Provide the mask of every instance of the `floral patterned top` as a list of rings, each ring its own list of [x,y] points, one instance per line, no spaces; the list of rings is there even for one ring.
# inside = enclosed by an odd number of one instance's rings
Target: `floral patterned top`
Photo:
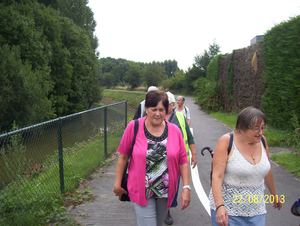
[[[156,137],[149,133],[145,125],[144,127],[145,133],[147,139],[148,145],[146,159],[146,176],[145,180],[146,192],[146,198],[154,197],[161,198],[168,198],[169,182],[169,178],[168,167],[166,147],[167,143],[168,131],[167,123],[165,129],[163,133],[160,137]]]

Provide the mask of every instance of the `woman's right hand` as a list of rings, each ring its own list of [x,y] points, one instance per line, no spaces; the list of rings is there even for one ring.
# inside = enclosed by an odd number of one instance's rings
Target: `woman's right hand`
[[[115,196],[119,196],[119,200],[121,200],[121,197],[123,194],[127,194],[127,191],[125,190],[120,186],[114,186],[113,192],[115,193]]]
[[[217,210],[216,215],[216,221],[219,226],[228,226],[228,214],[225,207],[223,206],[222,206]]]
[[[119,196],[119,200],[121,200],[121,196],[124,194],[127,194],[127,191],[126,191],[121,187],[122,179],[126,166],[127,161],[128,157],[128,155],[120,154],[119,153],[119,157],[117,163],[116,174],[116,178],[115,180],[113,192],[115,193],[115,196]]]

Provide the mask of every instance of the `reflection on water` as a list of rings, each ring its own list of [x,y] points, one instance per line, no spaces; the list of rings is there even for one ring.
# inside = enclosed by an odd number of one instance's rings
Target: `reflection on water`
[[[38,166],[42,166],[45,162],[47,157],[55,154],[58,149],[58,142],[59,120],[52,120],[36,127],[31,128],[22,132],[23,138],[23,144],[26,148],[26,160],[31,160],[31,162],[36,162]],[[99,108],[99,109],[78,114],[62,118],[62,136],[63,148],[72,147],[74,144],[83,142],[103,131],[104,125],[104,108]],[[107,108],[107,123],[108,131],[112,123],[124,121],[124,110],[117,109],[115,108]],[[9,180],[7,177],[2,157],[0,154],[0,190]],[[6,140],[0,138],[1,148],[5,148],[9,143],[6,136]],[[118,106],[118,108],[124,109],[124,105],[122,106]]]

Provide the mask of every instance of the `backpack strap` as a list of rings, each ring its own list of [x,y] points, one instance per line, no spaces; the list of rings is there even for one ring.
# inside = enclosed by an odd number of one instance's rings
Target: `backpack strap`
[[[232,148],[233,140],[233,132],[230,132],[230,140],[228,148],[227,152],[228,150],[228,156]]]
[[[128,155],[128,160],[129,160],[132,154],[134,144],[135,144],[136,137],[139,125],[139,123],[138,119],[135,119],[134,135],[134,136],[133,140],[132,145],[129,156]]]
[[[228,148],[228,156],[232,148],[233,140],[233,132],[230,132],[230,140]],[[265,149],[266,149],[266,145],[264,137],[262,135],[261,140],[262,142]]]
[[[138,132],[139,123],[138,119],[135,119],[134,135],[134,136],[130,152],[127,160],[125,169],[123,175],[123,179],[126,174],[128,169],[129,162],[132,154],[132,153],[136,138],[137,130]]]
[[[261,140],[262,142],[265,149],[266,149],[266,145],[264,137],[262,135]]]

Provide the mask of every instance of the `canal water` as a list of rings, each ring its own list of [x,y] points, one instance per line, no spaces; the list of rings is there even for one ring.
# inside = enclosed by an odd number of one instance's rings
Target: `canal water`
[[[10,159],[11,164],[15,164],[27,162],[35,163],[40,168],[44,165],[48,157],[57,154],[57,161],[58,159],[58,148],[59,120],[54,120],[39,124],[39,126],[27,127],[30,128],[22,131],[22,144],[26,149],[26,153],[25,155],[26,161],[21,161],[25,159]],[[79,114],[75,114],[69,117],[62,118],[62,138],[63,148],[72,147],[77,144],[89,140],[89,139],[98,135],[103,134],[104,122],[105,119],[104,114],[104,108],[100,108],[96,110],[86,112]],[[124,109],[124,105],[117,108],[115,107],[107,108],[107,116],[106,118],[108,131],[114,123],[118,123],[124,122],[125,118]],[[11,179],[7,174],[2,156],[0,154],[0,189],[8,183]],[[8,153],[11,140],[6,138],[0,138],[1,149],[5,148],[8,157],[13,156]],[[16,170],[21,168],[28,169],[29,166],[21,166],[15,165]]]

